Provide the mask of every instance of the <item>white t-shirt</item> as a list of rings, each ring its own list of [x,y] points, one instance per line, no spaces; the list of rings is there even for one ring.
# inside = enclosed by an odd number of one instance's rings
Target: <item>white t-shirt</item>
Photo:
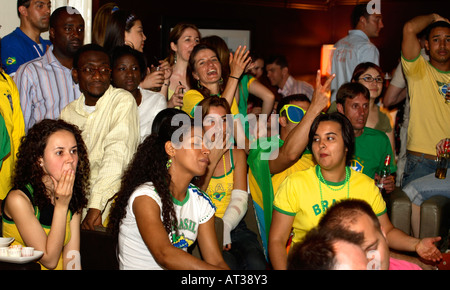
[[[118,242],[119,250],[119,265],[121,270],[161,270],[162,268],[154,259],[145,243],[144,242],[137,226],[136,219],[132,209],[135,198],[141,196],[145,195],[155,200],[162,210],[162,205],[161,200],[152,183],[148,182],[138,187],[129,199],[125,215],[120,226]],[[175,232],[168,236],[174,246],[187,252],[187,248],[194,243],[197,237],[199,225],[206,222],[215,215],[216,208],[208,196],[195,186],[191,184],[188,188],[185,200],[181,202],[173,198],[178,224],[178,229],[180,236],[176,237]],[[162,213],[161,220],[163,220]]]
[[[162,110],[167,108],[167,102],[164,96],[160,93],[159,93],[144,89],[140,89],[142,97],[141,103],[138,107],[139,115],[140,129],[141,143],[145,138],[146,136],[151,134],[152,124],[154,119],[158,113]]]

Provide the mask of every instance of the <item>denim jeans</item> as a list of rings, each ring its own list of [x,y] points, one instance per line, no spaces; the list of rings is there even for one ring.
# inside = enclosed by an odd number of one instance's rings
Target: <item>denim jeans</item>
[[[402,190],[410,197],[411,202],[418,206],[428,199],[433,196],[440,195],[450,198],[450,174],[444,179],[440,179],[436,178],[434,173],[433,173],[412,181]]]
[[[422,156],[417,156],[406,153],[406,162],[402,182],[402,189],[409,183],[414,180],[430,174],[435,173],[436,169],[437,162],[434,160],[427,159]]]
[[[231,249],[228,251],[223,251],[223,256],[225,261],[231,270],[266,270],[266,261],[264,253],[255,233],[248,229],[243,219],[241,221],[231,233]]]

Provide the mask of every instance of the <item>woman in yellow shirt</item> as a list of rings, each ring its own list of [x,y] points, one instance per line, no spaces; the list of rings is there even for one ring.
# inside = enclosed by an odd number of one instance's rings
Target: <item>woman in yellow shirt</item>
[[[385,203],[372,179],[361,173],[351,170],[348,165],[354,150],[354,138],[353,127],[346,117],[339,113],[320,114],[314,121],[309,132],[309,145],[318,164],[312,168],[289,175],[280,186],[274,201],[274,209],[270,231],[268,247],[270,260],[274,269],[286,269],[287,261],[286,244],[292,228],[293,235],[292,243],[299,242],[306,234],[310,230],[317,225],[327,208],[336,202],[343,199],[354,198],[363,200],[370,204],[378,218],[391,248],[395,250],[417,252],[423,259],[437,260],[442,256],[434,244],[440,238],[426,238],[421,240],[408,236],[400,230],[396,229],[391,223],[387,214]]]
[[[184,95],[182,110],[194,118],[194,111],[199,102],[214,95],[219,96],[226,99],[231,107],[232,114],[238,114],[239,110],[235,98],[234,99],[236,88],[238,87],[239,79],[251,60],[248,56],[249,51],[246,51],[246,47],[239,47],[234,55],[230,54],[230,73],[229,78],[225,85],[222,76],[222,68],[220,60],[216,51],[207,45],[203,44],[196,45],[190,55],[187,71],[187,75],[189,79],[189,85],[191,89]]]
[[[2,219],[3,237],[15,237],[14,244],[30,247],[43,252],[43,256],[39,261],[42,269],[81,269],[80,254],[80,232],[81,212],[87,203],[86,194],[88,186],[90,169],[86,148],[78,128],[61,120],[51,120],[45,119],[31,128],[20,146],[14,180],[13,188],[8,194],[3,203],[3,214]]]

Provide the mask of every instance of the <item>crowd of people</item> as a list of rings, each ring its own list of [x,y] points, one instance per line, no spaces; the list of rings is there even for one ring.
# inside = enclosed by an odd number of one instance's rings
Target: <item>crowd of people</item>
[[[252,53],[243,45],[231,52],[224,40],[217,36],[202,36],[195,24],[179,23],[170,32],[167,58],[151,65],[144,53],[146,42],[143,21],[135,14],[109,3],[100,8],[93,20],[93,43],[84,44],[85,20],[74,7],[63,6],[51,12],[50,0],[18,0],[19,27],[1,40],[0,105],[0,197],[3,237],[14,237],[13,245],[32,247],[44,253],[38,262],[42,269],[81,269],[80,242],[80,231],[104,229],[114,237],[120,269],[229,269],[233,270],[300,269],[430,269],[444,257],[436,245],[443,237],[419,238],[421,203],[435,195],[450,197],[449,179],[435,179],[436,157],[445,150],[444,143],[450,132],[450,21],[438,14],[420,15],[404,24],[401,61],[387,90],[377,48],[369,40],[378,36],[383,25],[381,12],[369,14],[366,4],[357,5],[352,14],[352,31],[336,43],[332,61],[332,75],[323,80],[318,70],[313,84],[295,79],[289,72],[288,60],[282,54],[264,58]],[[388,214],[387,200],[393,191],[403,191],[412,202],[412,236],[394,227]],[[393,122],[383,108],[403,101],[405,109],[400,148],[396,148]],[[245,222],[245,215],[254,215],[258,228],[253,231]],[[201,251],[201,258],[192,255],[190,249],[196,243]],[[223,233],[217,233],[214,226],[217,219],[223,221]],[[386,160],[390,160],[388,176],[380,176]],[[47,30],[51,39],[43,40],[40,33]]]

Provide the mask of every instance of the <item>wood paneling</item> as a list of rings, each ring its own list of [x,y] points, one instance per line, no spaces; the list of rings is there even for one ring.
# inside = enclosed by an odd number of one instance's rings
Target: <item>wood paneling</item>
[[[350,28],[350,16],[355,0],[224,0],[220,1],[190,0],[152,1],[136,0],[117,0],[116,3],[123,9],[133,10],[144,20],[145,32],[148,38],[146,44],[145,52],[150,59],[166,57],[166,35],[162,35],[163,25],[185,21],[192,22],[202,28],[225,28],[248,29],[252,30],[251,43],[251,49],[266,56],[272,53],[282,53],[286,55],[290,63],[290,70],[293,75],[313,74],[320,66],[320,49],[322,44],[334,43],[341,38],[345,36]],[[381,65],[384,71],[389,71],[396,67],[400,52],[402,27],[405,22],[417,15],[440,11],[450,11],[450,1],[432,0],[426,1],[412,0],[381,0],[381,8],[385,27],[378,38],[371,40],[379,47],[381,58]],[[111,1],[105,0],[94,0],[94,12],[103,4]],[[450,17],[449,12],[442,16]]]

